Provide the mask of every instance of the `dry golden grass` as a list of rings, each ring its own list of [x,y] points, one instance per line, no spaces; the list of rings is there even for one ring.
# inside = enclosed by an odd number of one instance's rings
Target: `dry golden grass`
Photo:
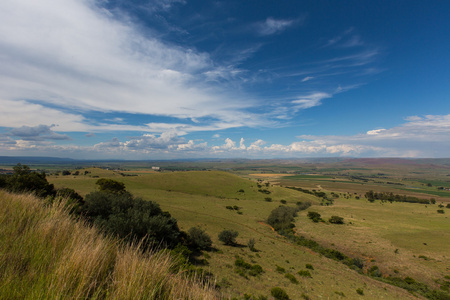
[[[30,195],[15,195],[0,191],[0,299],[149,299],[219,299],[212,288],[187,279],[183,272],[172,273],[174,262],[168,252],[143,252],[138,245],[125,246],[116,239],[102,236],[97,229],[88,226],[82,222],[74,220],[68,215],[64,200],[51,206],[45,207],[43,201]]]

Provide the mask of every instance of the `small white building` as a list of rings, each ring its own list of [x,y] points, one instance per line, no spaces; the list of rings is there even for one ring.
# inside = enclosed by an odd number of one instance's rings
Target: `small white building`
[[[152,166],[152,170],[159,171],[160,169],[160,167]]]

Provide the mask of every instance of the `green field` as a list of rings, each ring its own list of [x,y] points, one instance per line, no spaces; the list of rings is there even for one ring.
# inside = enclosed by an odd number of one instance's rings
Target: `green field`
[[[127,189],[135,195],[147,200],[156,201],[176,218],[183,231],[195,226],[203,228],[212,238],[214,250],[200,256],[199,260],[203,259],[203,267],[214,274],[224,296],[242,298],[246,295],[269,296],[271,287],[279,286],[286,290],[292,299],[301,299],[302,295],[315,299],[341,299],[343,294],[348,299],[360,298],[355,289],[364,289],[364,299],[415,299],[418,295],[357,272],[343,264],[325,257],[307,248],[295,245],[271,229],[266,223],[267,218],[272,210],[282,205],[281,200],[285,200],[287,206],[294,206],[297,201],[310,201],[314,204],[306,211],[302,211],[295,219],[295,230],[297,234],[315,240],[325,247],[338,250],[350,257],[364,259],[366,271],[374,266],[378,267],[383,277],[392,276],[403,278],[408,276],[426,284],[433,289],[437,289],[450,271],[450,242],[450,222],[448,218],[450,209],[444,208],[445,214],[437,214],[438,203],[450,203],[448,198],[436,196],[437,204],[431,205],[408,203],[370,203],[362,197],[367,190],[387,191],[427,198],[431,196],[421,191],[400,190],[398,186],[369,182],[363,183],[350,180],[347,173],[342,175],[342,167],[319,166],[327,170],[325,175],[317,171],[312,175],[257,173],[255,169],[272,169],[279,172],[275,165],[257,167],[239,164],[228,164],[229,172],[211,170],[207,171],[152,172],[144,168],[137,168],[126,172],[92,168],[86,169],[91,173],[74,176],[50,175],[47,179],[58,187],[69,187],[84,195],[96,189],[95,181],[99,178],[111,178],[125,183]],[[411,178],[411,167],[397,168],[378,166],[374,168],[361,167],[353,171],[367,178],[372,174],[384,173],[384,182],[397,180],[408,176],[408,186],[425,187],[415,178]],[[243,277],[236,272],[234,264],[236,257],[240,257],[250,264],[259,264],[264,270],[263,275]],[[281,186],[295,186],[322,191],[331,196],[332,192],[339,195],[331,206],[320,206],[320,199],[312,195],[286,188]],[[225,246],[216,237],[224,228],[239,231],[237,247]],[[342,216],[346,222],[343,226],[324,222],[314,223],[306,217],[307,211],[318,211],[326,222],[332,215]],[[311,272],[312,278],[299,276],[297,272],[305,269],[305,264],[310,264],[315,268]],[[294,275],[300,283],[291,283],[283,273],[277,272],[277,266]],[[256,242],[257,253],[250,251],[246,243],[253,238]],[[305,167],[294,165],[289,169],[297,170]],[[230,210],[225,206],[237,206],[239,210]],[[331,170],[337,170],[335,174],[327,174]],[[269,194],[258,190],[268,190]],[[440,173],[447,175],[448,170]]]

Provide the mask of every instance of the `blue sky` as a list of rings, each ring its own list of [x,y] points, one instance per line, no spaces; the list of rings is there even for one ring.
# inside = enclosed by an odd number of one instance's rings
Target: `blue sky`
[[[87,159],[141,159],[216,158],[373,157],[449,157],[450,139],[450,1],[287,1],[93,0],[1,0],[0,6],[0,155],[54,156]]]

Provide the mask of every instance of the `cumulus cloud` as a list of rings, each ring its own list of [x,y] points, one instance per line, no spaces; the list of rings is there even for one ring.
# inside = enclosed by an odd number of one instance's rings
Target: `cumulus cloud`
[[[188,157],[248,157],[252,158],[275,157],[322,157],[326,156],[375,157],[447,157],[450,146],[450,115],[429,115],[421,117],[406,118],[410,120],[396,127],[370,130],[364,133],[352,135],[317,136],[311,135],[301,135],[297,137],[301,140],[286,144],[270,144],[259,138],[246,147],[244,137],[237,140],[226,138],[222,145],[210,146],[205,142],[192,140],[187,141],[171,130],[160,135],[146,134],[136,137],[131,137],[122,141],[118,138],[99,143],[92,147],[66,146],[55,146],[44,140],[22,139],[16,141],[6,134],[0,135],[0,151],[28,155],[34,150],[52,154],[66,155],[70,153],[75,157],[88,154],[92,157],[103,158],[107,157],[116,158],[138,159],[153,158]],[[24,136],[32,136],[51,135],[46,127],[39,128],[22,128],[15,133]]]
[[[18,128],[11,129],[8,133],[8,135],[18,137],[23,140],[33,141],[54,140],[68,140],[71,138],[68,136],[63,134],[59,134],[51,130],[55,125],[50,126],[44,125],[33,126],[35,127],[26,126],[22,126]]]

